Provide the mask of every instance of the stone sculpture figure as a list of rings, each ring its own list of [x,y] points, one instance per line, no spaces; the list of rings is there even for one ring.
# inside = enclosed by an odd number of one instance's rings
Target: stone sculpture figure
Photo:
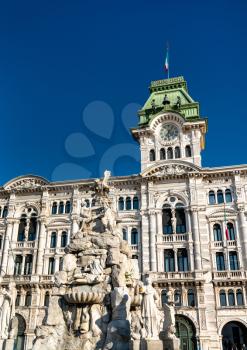
[[[0,339],[7,339],[8,337],[9,328],[10,324],[11,317],[11,313],[12,299],[11,295],[7,290],[3,290],[2,293],[3,297],[3,301],[1,306],[0,309]]]
[[[167,302],[168,303],[164,304],[164,312],[165,316],[164,320],[163,331],[164,332],[167,339],[172,339],[176,338],[175,334],[176,330],[175,325],[175,313],[174,302],[172,299],[172,293],[169,291],[168,290],[167,297]]]
[[[142,293],[143,293],[142,308],[142,314],[144,326],[146,333],[146,337],[150,339],[159,339],[159,333],[160,325],[159,312],[156,304],[158,300],[158,296],[155,290],[152,285],[152,282],[149,276],[146,279],[146,285],[144,285]]]
[[[115,287],[113,292],[111,294],[112,317],[112,321],[109,324],[107,330],[107,335],[105,343],[103,350],[129,350],[130,332],[130,323],[129,319],[130,315],[130,298],[127,289],[124,287]]]

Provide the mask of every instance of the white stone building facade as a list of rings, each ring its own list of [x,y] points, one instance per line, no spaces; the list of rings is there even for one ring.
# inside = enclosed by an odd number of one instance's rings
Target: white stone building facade
[[[181,350],[200,349],[232,349],[235,343],[237,349],[242,349],[247,342],[247,302],[246,298],[247,266],[247,166],[208,168],[201,167],[201,152],[204,147],[204,137],[207,130],[207,120],[200,117],[198,104],[188,94],[186,83],[182,77],[151,82],[149,98],[139,113],[139,126],[131,130],[134,137],[140,144],[141,160],[141,172],[137,175],[110,178],[111,194],[123,237],[131,245],[133,257],[138,259],[141,274],[151,274],[154,286],[160,295],[160,308],[166,301],[167,292],[172,291],[176,307],[177,335],[181,340]],[[19,330],[15,336],[17,349],[32,349],[35,328],[43,322],[54,282],[54,273],[61,269],[64,250],[72,235],[77,231],[81,203],[86,200],[89,207],[94,205],[91,199],[93,179],[62,182],[50,182],[41,177],[28,175],[15,178],[0,188],[0,289],[5,290],[12,284],[14,290],[13,301]]]

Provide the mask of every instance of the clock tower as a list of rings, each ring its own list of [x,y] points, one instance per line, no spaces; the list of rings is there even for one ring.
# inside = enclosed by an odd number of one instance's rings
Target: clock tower
[[[137,139],[140,144],[141,154],[141,170],[143,171],[157,163],[159,164],[163,162],[168,163],[181,161],[191,163],[197,166],[201,167],[201,152],[204,148],[205,135],[207,128],[207,120],[200,117],[199,107],[199,103],[194,101],[189,94],[187,88],[187,84],[183,77],[174,78],[155,81],[151,82],[150,91],[150,95],[143,107],[138,113],[139,117],[139,122],[138,127],[132,129],[133,136]]]

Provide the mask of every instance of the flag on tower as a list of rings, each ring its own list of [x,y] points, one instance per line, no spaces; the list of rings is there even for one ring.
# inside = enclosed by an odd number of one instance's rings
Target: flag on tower
[[[169,72],[169,55],[168,48],[167,46],[167,50],[165,62],[165,66],[164,67],[166,72]]]
[[[166,56],[164,67],[166,73],[167,71],[168,80],[169,78],[169,47],[167,43],[167,47]]]

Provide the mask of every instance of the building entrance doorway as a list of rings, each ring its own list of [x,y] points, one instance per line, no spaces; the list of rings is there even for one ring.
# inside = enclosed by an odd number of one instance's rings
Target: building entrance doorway
[[[14,336],[14,346],[13,350],[24,350],[25,334],[26,327],[26,323],[24,319],[21,315],[17,314],[15,314],[15,316],[13,320]]]
[[[189,319],[185,317],[180,315],[175,315],[176,321],[176,335],[180,340],[180,350],[195,350],[197,349],[196,344],[196,332],[195,328],[193,324]]]
[[[238,350],[247,349],[247,329],[244,325],[239,322],[238,322],[233,321],[228,323],[223,327],[222,332],[222,342],[223,350],[230,350],[234,349]]]

